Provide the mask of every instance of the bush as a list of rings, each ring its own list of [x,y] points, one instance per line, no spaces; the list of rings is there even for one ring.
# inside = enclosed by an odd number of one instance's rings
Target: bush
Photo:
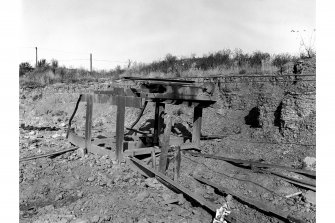
[[[268,53],[264,53],[260,51],[257,51],[253,53],[249,60],[251,66],[257,68],[262,66],[262,61],[270,59],[270,54]]]
[[[55,72],[58,67],[58,61],[56,59],[52,59],[51,62],[51,68],[54,73],[55,73]]]
[[[22,62],[19,66],[19,76],[22,76],[29,72],[33,71],[34,69],[30,64],[29,62]]]
[[[281,74],[285,69],[285,64],[286,64],[292,60],[291,56],[288,54],[278,54],[280,55],[276,55],[272,61],[272,65],[278,68],[279,69],[280,69]]]

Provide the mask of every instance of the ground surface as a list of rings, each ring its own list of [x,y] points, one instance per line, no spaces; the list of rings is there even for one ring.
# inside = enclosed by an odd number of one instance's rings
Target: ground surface
[[[90,154],[81,157],[76,150],[53,158],[43,158],[20,163],[20,222],[212,222],[212,215],[195,203],[181,198],[178,203],[167,204],[163,203],[179,196],[154,179],[144,177],[132,169],[125,163],[117,164],[107,157]],[[201,141],[202,152],[234,158],[254,160],[294,167],[302,168],[304,157],[315,157],[315,83],[303,82],[284,84],[280,82],[253,84],[220,85],[218,89],[219,102],[217,107],[205,109],[202,128],[202,135],[225,135],[222,139]],[[220,206],[223,202],[228,202],[231,210],[244,222],[282,222],[276,218],[266,215],[228,196],[218,195],[213,189],[194,180],[193,175],[201,176],[228,188],[239,194],[299,217],[308,222],[315,222],[316,205],[309,197],[310,191],[295,186],[275,176],[240,168],[226,162],[191,156],[186,154],[182,156],[180,184]],[[20,88],[20,158],[47,153],[73,147],[65,138],[67,125],[79,94],[98,89],[107,89],[112,84],[107,79],[99,83],[73,84],[57,84],[42,88]],[[115,108],[105,105],[94,105],[93,128],[93,136],[104,135],[111,135],[115,127]],[[167,112],[173,114],[176,120],[174,134],[181,132],[186,135],[191,129],[192,109],[184,107],[167,106]],[[78,130],[84,130],[85,122],[85,105],[80,105],[72,126]],[[140,121],[135,127],[141,129],[145,128],[153,117],[153,106],[150,102]],[[126,126],[130,126],[140,112],[138,109],[126,109]],[[315,61],[305,61],[305,74],[315,73]],[[283,196],[302,191],[302,195],[287,199]],[[293,177],[298,175],[286,173]]]

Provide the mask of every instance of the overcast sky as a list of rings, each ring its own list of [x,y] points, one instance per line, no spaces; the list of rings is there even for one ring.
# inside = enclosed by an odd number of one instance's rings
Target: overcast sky
[[[35,63],[35,46],[38,46],[38,57],[47,59],[56,58],[63,64],[77,66],[89,67],[89,53],[93,54],[93,67],[100,69],[110,69],[128,60],[143,62],[148,62],[161,59],[168,53],[178,56],[188,56],[194,53],[198,56],[228,48],[232,49],[239,48],[246,52],[251,52],[259,50],[271,53],[285,53],[298,54],[300,38],[298,33],[290,30],[299,30],[307,42],[315,29],[315,0],[170,0],[23,0],[22,4],[21,33],[21,42],[20,46],[21,60]]]

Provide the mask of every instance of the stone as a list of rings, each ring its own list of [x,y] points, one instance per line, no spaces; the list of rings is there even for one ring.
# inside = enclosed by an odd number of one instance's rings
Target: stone
[[[150,187],[158,189],[160,189],[162,186],[160,182],[158,182],[156,178],[148,178],[144,181],[147,186]]]
[[[96,215],[94,216],[90,219],[92,223],[96,223],[99,222],[100,216]]]
[[[57,134],[52,135],[52,138],[56,138],[60,137],[60,135],[56,133]]]
[[[78,191],[77,194],[78,197],[81,198],[83,197],[83,192],[82,191]]]
[[[94,176],[92,176],[88,178],[87,181],[91,182],[95,180]]]
[[[146,191],[142,191],[144,192],[139,193],[136,198],[138,201],[142,201],[149,196],[149,193]]]
[[[303,161],[303,168],[307,170],[310,170],[315,171],[316,167],[316,158],[314,157],[306,157]]]
[[[178,194],[178,198],[179,200],[178,204],[181,205],[183,205],[186,201],[186,200],[183,195],[184,194]]]
[[[86,219],[85,219],[78,218],[73,220],[69,223],[90,223],[90,221]]]
[[[311,203],[315,205],[316,203],[316,193],[313,191],[310,190],[308,191],[304,194],[304,200],[307,202]]]
[[[226,201],[229,203],[230,201],[231,203],[233,199],[232,195],[228,194],[226,197]]]
[[[55,199],[55,201],[57,201],[63,199],[63,193],[61,193],[57,195]]]

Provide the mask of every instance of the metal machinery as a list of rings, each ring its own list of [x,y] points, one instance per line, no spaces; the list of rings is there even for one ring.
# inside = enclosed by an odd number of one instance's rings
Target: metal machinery
[[[197,85],[194,81],[188,81],[168,79],[159,79],[137,78],[127,77],[126,80],[135,81],[141,88],[113,88],[110,90],[100,91],[96,91],[92,94],[81,94],[77,102],[76,107],[70,119],[67,137],[71,143],[81,148],[84,154],[88,152],[103,155],[108,155],[112,158],[121,161],[124,156],[133,156],[160,152],[162,146],[159,140],[163,133],[163,123],[165,111],[165,104],[181,105],[182,104],[193,107],[194,111],[192,133],[192,143],[185,143],[181,140],[171,138],[170,144],[178,144],[183,148],[199,148],[200,140],[202,113],[203,108],[210,106],[216,102],[213,94],[213,86],[209,85],[201,86]],[[92,138],[91,129],[92,131],[92,112],[94,103],[106,103],[117,106],[115,138],[106,138],[100,139]],[[125,132],[125,107],[143,108],[136,122],[139,120],[148,102],[155,102],[154,133],[146,135],[142,137],[131,135],[131,133],[141,133],[140,131],[133,129],[135,122],[126,135]],[[86,102],[86,114],[85,137],[79,137],[71,127],[71,122],[76,112],[80,102]],[[102,146],[102,141],[115,142],[115,151]]]

